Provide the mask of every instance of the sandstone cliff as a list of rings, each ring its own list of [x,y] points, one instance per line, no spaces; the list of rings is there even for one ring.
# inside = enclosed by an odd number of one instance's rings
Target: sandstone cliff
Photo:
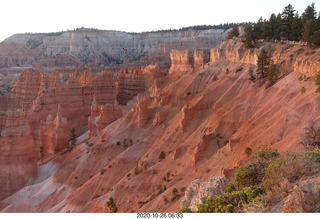
[[[281,153],[301,150],[300,137],[310,120],[318,121],[320,97],[314,82],[314,73],[320,70],[317,62],[320,51],[300,45],[260,42],[255,49],[246,50],[239,40],[227,40],[211,51],[210,63],[195,67],[184,52],[174,52],[172,70],[157,87],[154,83],[139,96],[136,105],[123,106],[123,116],[101,130],[99,136],[92,136],[74,147],[72,151],[56,155],[53,160],[38,169],[52,171],[49,175],[39,174],[36,180],[21,190],[2,201],[5,212],[25,211],[48,212],[90,212],[96,203],[106,203],[111,195],[116,202],[120,212],[177,212],[190,183],[195,180],[208,181],[213,176],[223,175],[228,178],[232,177],[231,171],[249,159],[244,151],[246,147],[250,147],[253,155],[256,151],[269,147],[276,148]],[[271,47],[274,61],[280,65],[279,77],[274,84],[270,84],[255,73],[257,55],[262,47]],[[75,111],[75,117],[70,116],[70,107],[61,105],[63,110],[62,116],[67,118],[68,123],[76,120],[80,113],[87,112],[95,117],[99,116],[97,105],[102,105],[95,94],[97,104],[92,104],[93,97],[88,99],[88,111]],[[78,96],[77,88],[65,88],[60,95],[78,109],[83,107],[70,95]],[[39,105],[47,105],[54,94],[52,88],[52,95],[42,99]],[[307,67],[308,59],[313,60],[311,68]],[[173,197],[172,192],[175,187],[179,193]],[[250,74],[254,74],[256,81],[250,80]],[[86,87],[79,86],[84,92],[88,91]],[[301,87],[305,87],[305,92],[301,93]],[[298,66],[298,61],[306,67]],[[69,94],[67,89],[75,91]],[[80,96],[87,103],[85,96]],[[197,54],[195,60],[202,56]],[[164,158],[158,155],[165,153]],[[73,80],[78,80],[76,74]],[[181,61],[178,57],[185,57]]]

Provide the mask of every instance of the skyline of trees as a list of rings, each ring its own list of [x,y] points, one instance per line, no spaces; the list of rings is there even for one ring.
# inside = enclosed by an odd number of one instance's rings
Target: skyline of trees
[[[260,17],[256,24],[249,26],[251,27],[246,26],[242,39],[246,47],[249,48],[253,46],[252,43],[259,39],[272,40],[281,40],[300,41],[307,42],[309,46],[315,47],[320,45],[320,13],[316,13],[315,2],[307,6],[307,7],[301,15],[297,12],[291,4],[287,5],[282,12],[277,14],[277,15],[273,13],[268,20]]]

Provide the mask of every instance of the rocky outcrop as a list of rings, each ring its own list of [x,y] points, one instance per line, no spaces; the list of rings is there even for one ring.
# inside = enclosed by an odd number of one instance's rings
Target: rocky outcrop
[[[210,63],[210,50],[195,50],[194,55],[194,67],[197,68],[201,67],[208,63],[209,61]]]
[[[143,97],[141,101],[140,94],[138,94],[137,99],[137,106],[136,111],[138,116],[137,119],[137,127],[139,128],[143,128],[148,122],[152,115],[153,109],[148,108],[148,103],[153,99],[149,97]]]
[[[271,49],[272,53],[272,59],[274,63],[278,64],[289,72],[290,71],[294,71],[301,72],[307,74],[313,75],[317,74],[320,70],[320,59],[318,55],[320,49],[313,50],[304,45],[298,43],[290,44],[286,43],[280,44],[275,44],[271,42],[260,42],[259,48],[245,49],[239,38],[234,40],[229,40],[222,43],[215,48],[211,49],[210,56],[210,62],[213,63],[221,61],[226,61],[235,63],[240,64],[245,64],[256,65],[259,53],[262,48]]]
[[[202,181],[199,179],[192,181],[188,187],[185,192],[185,198],[181,201],[180,206],[182,208],[189,208],[193,211],[197,211],[198,210],[197,205],[205,203],[208,198],[212,196],[219,196],[226,192],[226,187],[228,183],[228,180],[222,177],[216,176],[214,176],[207,182]]]
[[[88,123],[89,129],[90,131],[89,136],[94,136],[99,135],[100,131],[108,125],[120,118],[122,117],[122,105],[121,107],[118,103],[112,104],[107,104],[100,106],[99,106],[94,97],[91,108],[91,115],[88,119]]]
[[[49,116],[48,114],[46,121],[41,121],[39,131],[39,143],[40,147],[43,147],[43,150],[44,154],[52,154],[62,150],[62,149],[66,148],[69,144],[69,133],[68,128],[67,119],[62,116],[62,110],[60,105],[58,105],[58,111],[55,118],[50,114]]]
[[[187,127],[189,121],[192,120],[195,111],[194,110],[190,104],[186,104],[182,109],[182,119],[180,123],[180,127],[182,131],[183,132],[184,132],[186,127]]]
[[[117,98],[118,102],[122,105],[124,105],[135,96],[139,93],[145,92],[146,88],[146,75],[142,74],[142,70],[140,69],[124,69],[119,72],[118,80],[118,84],[119,92],[117,96]]]
[[[136,69],[121,69],[118,76],[118,90],[117,99],[120,104],[123,105],[127,104],[127,102],[137,95],[142,93],[153,86],[160,86],[164,78],[164,75],[157,63],[154,65],[149,65],[145,67]]]
[[[165,121],[166,117],[167,116],[169,112],[166,110],[161,109],[157,112],[156,112],[153,122],[154,125],[162,124]]]
[[[30,133],[30,127],[26,119],[26,113],[20,110],[14,111],[10,111],[6,112],[6,119],[5,124],[2,130],[0,140],[0,179],[0,200],[4,199],[22,187],[26,183],[28,178],[34,176],[37,172],[37,156],[35,147],[33,139]]]
[[[178,72],[182,71],[189,70],[192,68],[193,64],[193,60],[191,57],[191,53],[187,50],[183,50],[179,51],[177,50],[173,50],[170,52],[171,66],[169,72],[171,74],[174,72]]]

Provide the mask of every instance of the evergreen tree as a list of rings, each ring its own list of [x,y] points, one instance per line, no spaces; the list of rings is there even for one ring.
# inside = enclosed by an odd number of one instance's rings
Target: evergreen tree
[[[278,79],[279,67],[278,65],[273,63],[274,62],[271,62],[267,75],[267,80],[272,83],[273,83]]]
[[[270,58],[267,52],[264,48],[262,48],[258,57],[257,64],[258,69],[257,70],[257,74],[261,74],[263,79],[265,77],[269,69],[270,59]]]
[[[76,142],[77,132],[76,134],[76,129],[74,128],[72,128],[70,132],[69,141],[70,142],[72,146],[74,146]]]
[[[314,7],[314,3],[313,3],[307,7],[302,15],[302,16],[301,20],[303,24],[302,35],[302,40],[308,43],[308,45],[313,46],[315,46],[320,45],[320,37],[318,36],[319,34],[320,26],[319,22],[316,18],[317,14]]]
[[[287,5],[281,15],[282,17],[282,35],[283,39],[290,40],[292,40],[292,24],[294,17],[294,13],[295,11],[292,5],[290,3],[288,6]]]
[[[229,33],[228,35],[228,39],[232,39],[234,37],[239,37],[240,33],[239,35],[239,28],[236,24]]]
[[[260,17],[260,18],[256,24],[254,26],[253,32],[256,39],[262,39],[264,38],[263,31],[264,26],[264,22],[262,17]]]
[[[300,40],[302,35],[301,34],[301,33],[303,26],[301,21],[301,17],[300,19],[299,15],[297,11],[292,22],[292,40],[297,41],[299,41]]]
[[[281,34],[282,20],[281,15],[279,12],[278,14],[275,21],[275,32],[274,39],[279,40],[281,39]]]
[[[119,210],[118,209],[114,200],[113,197],[110,197],[108,203],[107,201],[106,205],[111,211],[111,213],[115,213]]]
[[[255,39],[253,30],[251,25],[248,26],[246,26],[244,30],[244,33],[241,38],[243,43],[244,43],[245,48],[247,48],[248,49],[253,47],[252,41],[253,43]]]
[[[307,6],[307,7],[302,15],[302,18],[301,18],[303,25],[306,25],[308,21],[313,20],[317,19],[316,18],[316,14],[317,14],[315,9],[315,5],[313,2],[311,5]]]

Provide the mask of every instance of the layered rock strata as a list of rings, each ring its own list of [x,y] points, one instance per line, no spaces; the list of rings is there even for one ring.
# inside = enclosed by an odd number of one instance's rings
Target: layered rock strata
[[[89,136],[94,136],[99,135],[100,131],[107,126],[118,119],[122,117],[122,105],[121,107],[118,103],[112,104],[98,105],[94,97],[91,108],[91,115],[88,119],[88,123],[89,129],[90,131]]]

